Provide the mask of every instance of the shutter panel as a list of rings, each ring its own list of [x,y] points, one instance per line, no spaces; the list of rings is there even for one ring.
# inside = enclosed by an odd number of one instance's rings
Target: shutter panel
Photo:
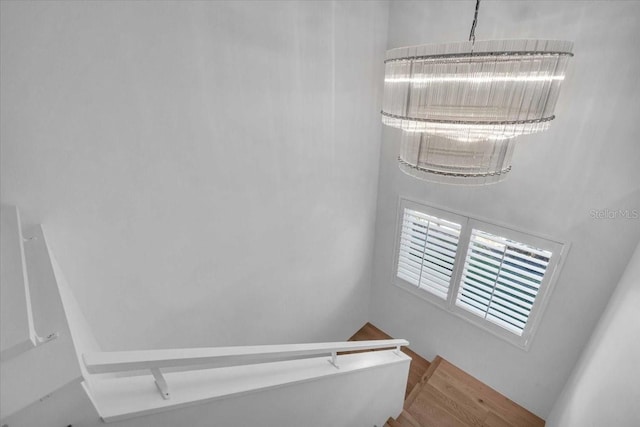
[[[552,252],[531,246],[475,229],[472,229],[471,236],[456,301],[456,305],[489,321],[521,337],[551,258]]]
[[[405,207],[404,211],[399,249],[397,272],[398,277],[446,301],[452,275],[454,270],[454,263],[462,225],[426,214]]]

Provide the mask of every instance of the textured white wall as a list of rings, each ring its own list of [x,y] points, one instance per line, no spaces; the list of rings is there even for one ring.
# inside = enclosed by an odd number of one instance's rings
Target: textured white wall
[[[399,132],[389,128],[383,129],[372,301],[372,322],[392,335],[409,339],[413,348],[428,359],[440,354],[542,417],[547,416],[591,333],[640,236],[640,221],[629,219],[593,219],[593,209],[640,209],[640,145],[637,140],[640,105],[640,58],[636,53],[639,30],[640,2],[508,2],[482,2],[476,34],[478,39],[505,38],[553,38],[575,40],[575,56],[565,82],[551,131],[521,138],[514,155],[513,170],[505,182],[493,186],[469,188],[420,182],[404,175],[397,167]],[[396,214],[399,195],[506,224],[528,231],[541,233],[571,244],[570,252],[530,349],[526,352],[392,285]],[[464,40],[468,37],[474,5],[470,2],[394,2],[390,3],[389,48],[425,43]]]
[[[26,224],[45,223],[53,252],[104,350],[143,348],[298,342],[347,338],[368,319],[380,135],[381,84],[387,29],[387,3],[302,2],[2,2],[1,43],[1,201],[20,206]]]
[[[638,311],[640,304],[640,245],[638,245],[596,328],[571,377],[553,408],[547,423],[549,427],[592,427],[608,425],[623,427],[632,427],[640,425],[640,381],[640,368],[637,363],[640,358],[640,326]]]

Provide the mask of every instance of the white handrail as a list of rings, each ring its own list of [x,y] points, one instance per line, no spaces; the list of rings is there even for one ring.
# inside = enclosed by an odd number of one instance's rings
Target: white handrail
[[[238,364],[265,361],[270,359],[289,358],[308,356],[332,355],[335,364],[335,354],[339,352],[393,348],[410,345],[408,341],[403,339],[394,339],[390,340],[382,340],[297,344],[250,346],[173,349],[87,353],[83,354],[83,360],[88,372],[94,374],[181,367],[189,366],[204,365],[216,362],[231,362]]]

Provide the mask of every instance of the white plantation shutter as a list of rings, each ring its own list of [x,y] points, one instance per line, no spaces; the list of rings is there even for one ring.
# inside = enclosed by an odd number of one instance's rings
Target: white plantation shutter
[[[409,208],[404,208],[401,228],[397,270],[397,276],[405,281],[445,300],[447,299],[450,284],[454,269],[454,263],[458,246],[461,229],[460,224],[435,217]]]
[[[553,288],[568,247],[563,243],[508,227],[502,226],[450,211],[421,204],[417,202],[401,198],[398,211],[395,276],[394,285],[503,339],[523,349],[529,348]]]
[[[472,229],[457,296],[456,305],[489,321],[519,336],[522,335],[530,315],[534,302],[537,297],[552,256],[552,252],[534,247],[476,229]]]

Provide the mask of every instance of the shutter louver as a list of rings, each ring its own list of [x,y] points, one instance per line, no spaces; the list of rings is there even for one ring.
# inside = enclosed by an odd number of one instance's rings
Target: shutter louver
[[[447,299],[449,287],[454,268],[454,263],[460,235],[461,225],[413,210],[405,208],[402,223],[397,272],[398,277],[445,300]]]
[[[471,235],[456,301],[456,305],[489,321],[519,336],[522,335],[551,258],[552,252],[532,247],[512,240],[475,229],[472,229]]]

